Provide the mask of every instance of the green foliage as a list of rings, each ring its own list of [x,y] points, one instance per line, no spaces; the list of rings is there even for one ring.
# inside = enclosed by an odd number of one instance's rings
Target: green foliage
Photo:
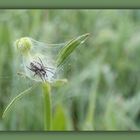
[[[52,128],[52,110],[51,103],[52,105],[51,100],[51,87],[49,83],[47,82],[43,83],[42,84],[43,88],[41,89],[43,89],[44,103],[44,130],[51,130]]]
[[[3,119],[11,108],[13,104],[14,104],[21,98],[30,92],[31,94],[31,89],[34,87],[31,87],[29,88],[24,91],[20,93],[18,94],[20,95],[18,95],[10,102],[6,108],[3,113],[2,117]]]
[[[56,63],[57,63],[57,67],[58,67],[63,64],[63,63],[66,59],[76,48],[77,47],[85,41],[89,35],[90,34],[86,34],[82,35],[78,37],[75,39],[73,39],[66,44],[60,51],[57,58]]]
[[[140,23],[140,10],[1,10],[0,17],[0,66],[0,112],[1,116],[8,103],[22,91],[32,86],[32,82],[16,76],[17,70],[17,62],[19,59],[14,50],[13,43],[16,39],[26,36],[28,36],[42,42],[51,43],[61,43],[76,37],[85,33],[90,33],[90,36],[86,42],[79,47],[77,47],[75,52],[65,50],[59,62],[63,66],[59,76],[61,78],[67,78],[69,82],[63,86],[63,80],[61,83],[57,82],[53,85],[52,92],[52,110],[53,122],[52,127],[57,130],[140,130],[140,108],[139,104],[140,100],[140,78],[139,74],[140,64],[140,37],[139,27]],[[40,89],[36,89],[33,93],[21,99],[21,102],[10,111],[6,118],[0,121],[0,130],[43,130],[43,123],[44,121],[41,115],[43,111],[42,102],[42,94],[40,94]],[[65,57],[66,53],[71,56],[64,62],[62,58]]]
[[[66,117],[64,107],[60,104],[59,103],[55,109],[54,117],[53,118],[53,122],[52,120],[53,124],[53,130],[56,131],[65,131],[67,129],[67,125],[66,122],[67,124]]]

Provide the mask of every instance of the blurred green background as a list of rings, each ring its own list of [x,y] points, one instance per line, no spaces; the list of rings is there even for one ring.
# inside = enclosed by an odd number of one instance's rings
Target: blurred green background
[[[90,33],[89,39],[74,52],[64,65],[61,74],[61,78],[67,78],[69,82],[65,85],[61,87],[53,89],[52,97],[53,113],[53,130],[70,131],[99,130],[140,130],[140,57],[140,10],[0,10],[0,117],[11,99],[32,85],[32,82],[17,75],[16,63],[17,55],[14,49],[13,44],[15,40],[25,36],[31,37],[36,40],[48,43],[62,43],[85,33]],[[43,111],[42,94],[39,88],[36,88],[32,93],[26,96],[16,103],[5,119],[0,119],[0,130],[43,130]]]

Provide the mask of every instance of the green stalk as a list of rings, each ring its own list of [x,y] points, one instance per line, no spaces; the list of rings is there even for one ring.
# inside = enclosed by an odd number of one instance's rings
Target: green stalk
[[[86,131],[87,129],[90,130],[94,130],[95,118],[95,113],[96,103],[98,88],[100,80],[100,69],[101,69],[99,66],[98,73],[96,75],[96,80],[95,78],[96,81],[94,85],[95,86],[93,86],[91,91],[92,91],[89,96],[89,103],[86,117],[85,122],[85,124],[84,129],[86,126]]]
[[[43,88],[44,101],[44,130],[46,131],[47,130],[51,130],[52,122],[52,114],[51,99],[51,87],[49,83],[47,82],[46,82],[42,84],[43,86],[42,90]]]
[[[11,109],[12,105],[13,105],[20,99],[27,94],[31,92],[28,91],[30,91],[36,86],[33,86],[25,90],[16,96],[9,104],[6,108],[3,113],[2,118],[4,118]]]

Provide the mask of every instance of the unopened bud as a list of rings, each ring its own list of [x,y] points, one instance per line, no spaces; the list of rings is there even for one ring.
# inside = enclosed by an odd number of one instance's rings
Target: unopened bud
[[[24,38],[21,38],[17,40],[16,41],[15,43],[17,50],[18,50],[22,53],[21,54],[25,55],[28,54],[33,46],[31,41],[30,38],[26,37],[22,37]]]

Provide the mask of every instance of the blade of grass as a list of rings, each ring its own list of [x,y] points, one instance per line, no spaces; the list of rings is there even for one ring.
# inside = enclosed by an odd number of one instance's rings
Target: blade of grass
[[[22,92],[13,99],[6,108],[3,113],[2,117],[3,119],[10,110],[13,104],[15,103],[24,96],[30,92],[28,91],[30,91],[36,86],[33,86],[29,88]]]
[[[61,64],[62,66],[62,64],[66,59],[76,48],[78,46],[82,43],[84,43],[84,42],[87,38],[89,35],[89,33],[82,35],[78,37],[75,39],[73,39],[66,44],[60,51],[57,57],[57,62],[56,60],[57,66],[58,68]]]
[[[65,110],[64,106],[60,103],[56,106],[55,111],[53,117],[53,124],[52,122],[53,131],[65,131],[67,126],[67,119],[69,118],[66,118]]]
[[[96,103],[97,93],[100,77],[100,70],[97,75],[95,85],[94,85],[92,90],[91,91],[90,95],[89,96],[89,103],[88,107],[85,121],[85,126],[83,127],[87,129],[85,130],[89,129],[87,130],[94,130],[95,128],[94,127],[95,123],[94,125],[95,121],[94,123],[95,119],[95,113]]]

